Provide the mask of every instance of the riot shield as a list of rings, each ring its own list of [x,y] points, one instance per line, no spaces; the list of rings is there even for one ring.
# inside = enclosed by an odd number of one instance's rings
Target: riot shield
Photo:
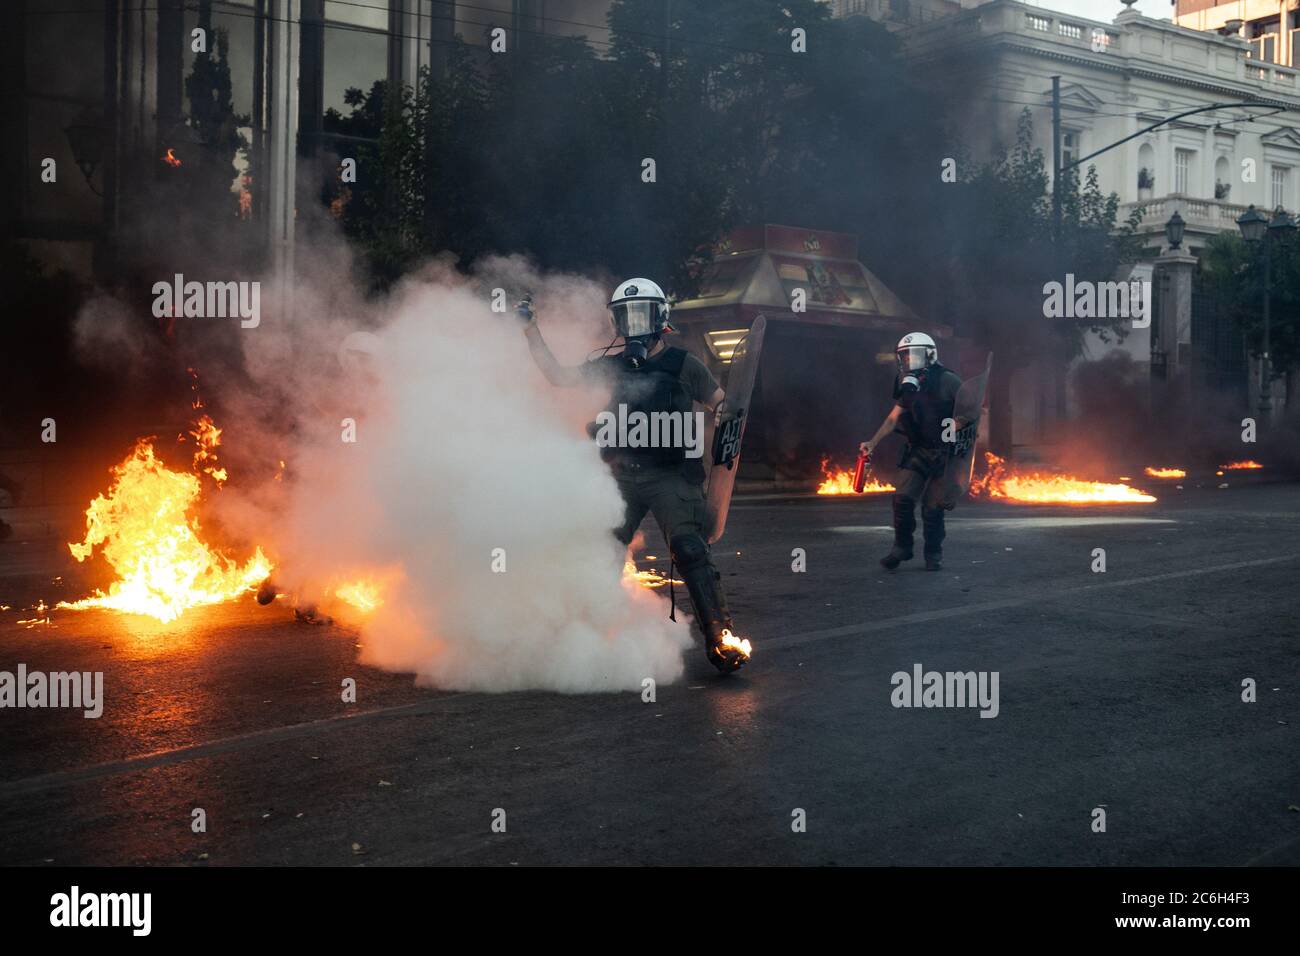
[[[749,415],[749,408],[762,351],[766,322],[765,316],[759,315],[734,351],[725,386],[725,418],[718,426],[712,443],[713,459],[707,477],[706,502],[707,516],[705,529],[707,541],[711,544],[717,541],[723,534],[738,468],[742,441]]]
[[[946,508],[951,508],[968,493],[972,476],[980,422],[993,356],[991,352],[987,357],[985,370],[963,383],[954,399],[954,440],[946,444],[948,458],[943,475],[943,503]]]

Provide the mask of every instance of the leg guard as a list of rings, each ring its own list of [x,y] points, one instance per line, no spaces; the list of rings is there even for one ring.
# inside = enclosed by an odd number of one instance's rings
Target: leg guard
[[[945,527],[945,513],[943,508],[939,507],[935,508],[923,507],[922,514],[924,545],[924,552],[927,570],[941,570],[942,546],[946,534]]]
[[[686,586],[691,598],[697,620],[704,634],[706,652],[709,660],[722,670],[734,670],[745,662],[736,655],[726,652],[721,648],[723,632],[730,631],[732,624],[717,572],[711,563],[708,545],[700,534],[692,532],[675,535],[670,539],[670,550],[675,566]]]
[[[893,497],[894,546],[880,562],[887,569],[893,570],[903,561],[912,559],[913,553],[913,537],[916,525],[915,514],[915,499],[905,495],[897,494]]]

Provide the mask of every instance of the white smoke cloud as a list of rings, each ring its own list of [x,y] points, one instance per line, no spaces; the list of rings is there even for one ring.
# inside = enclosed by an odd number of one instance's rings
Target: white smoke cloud
[[[329,231],[299,238],[291,309],[279,302],[279,282],[262,277],[262,323],[246,330],[235,320],[181,318],[166,344],[139,321],[139,308],[103,294],[84,306],[75,329],[81,357],[121,370],[123,382],[151,383],[176,415],[188,412],[190,367],[197,369],[197,387],[225,437],[218,454],[232,481],[206,497],[204,531],[241,554],[260,544],[276,563],[275,581],[294,597],[361,628],[362,663],[415,675],[418,684],[477,691],[544,689],[567,692],[635,690],[647,676],[665,684],[682,675],[684,651],[693,643],[686,614],[671,623],[662,597],[622,579],[623,550],[611,535],[624,510],[616,485],[584,430],[608,396],[586,390],[551,388],[533,364],[516,317],[490,311],[492,288],[533,293],[548,341],[562,363],[576,364],[612,337],[604,309],[610,284],[571,276],[543,276],[518,257],[486,259],[472,280],[438,259],[381,302],[363,296],[348,247]],[[332,597],[339,585],[361,578],[379,581],[384,604],[362,619]],[[187,467],[189,453],[162,449],[169,467]],[[356,419],[356,443],[342,442],[343,418]],[[166,280],[176,270],[156,264],[140,271]],[[493,572],[495,548],[504,552],[505,573]]]
[[[663,684],[681,676],[683,651],[693,643],[685,616],[670,622],[662,598],[622,579],[623,550],[610,534],[624,511],[615,483],[581,426],[599,408],[602,396],[579,390],[553,390],[535,369],[515,317],[490,312],[489,288],[531,289],[561,361],[577,362],[608,328],[603,319],[605,290],[580,278],[539,276],[518,260],[488,262],[483,283],[472,283],[433,266],[376,310],[342,291],[303,281],[296,290],[295,318],[288,327],[271,319],[245,334],[246,367],[260,385],[247,411],[265,419],[274,404],[279,423],[289,425],[289,480],[268,489],[282,498],[227,506],[226,519],[273,533],[269,544],[283,566],[276,579],[308,598],[325,597],[338,582],[361,576],[383,578],[384,604],[362,622],[362,663],[416,673],[418,684],[481,691],[540,689],[574,692],[638,689],[647,676]],[[377,355],[339,362],[339,345],[362,327],[375,333]],[[356,419],[356,443],[342,442],[342,418]],[[493,571],[494,555],[504,552],[505,572]]]

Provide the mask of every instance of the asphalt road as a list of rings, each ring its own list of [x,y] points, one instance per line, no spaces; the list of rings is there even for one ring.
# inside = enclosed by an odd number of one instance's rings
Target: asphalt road
[[[875,562],[888,545],[887,499],[772,498],[739,501],[717,558],[738,624],[755,640],[756,658],[740,676],[720,678],[694,650],[685,679],[644,704],[639,695],[463,694],[416,689],[410,677],[356,664],[356,633],[294,623],[287,608],[243,602],[191,612],[175,625],[128,629],[110,612],[54,612],[48,625],[27,626],[30,604],[84,593],[54,544],[0,544],[0,670],[102,670],[111,693],[100,720],[65,711],[0,710],[0,864],[876,864],[1217,865],[1300,864],[1300,485],[1274,484],[1167,492],[1156,505],[1066,509],[971,503],[951,516],[945,571],[882,571]],[[999,714],[990,720],[969,708],[894,708],[891,675],[927,670],[998,672]],[[358,679],[359,704],[343,706],[337,688],[346,675]],[[791,571],[791,549],[806,549],[807,572]],[[191,832],[193,808],[206,810],[207,833]],[[1257,682],[1257,703],[1241,701],[1243,678]],[[1092,572],[1093,548],[1106,549],[1107,572]],[[506,810],[506,833],[492,832],[494,809]],[[1105,809],[1106,832],[1093,832],[1095,808]],[[806,831],[791,828],[796,809],[806,814]]]

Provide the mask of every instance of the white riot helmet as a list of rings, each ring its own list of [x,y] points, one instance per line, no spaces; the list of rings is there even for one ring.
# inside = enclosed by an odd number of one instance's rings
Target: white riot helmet
[[[933,339],[924,333],[915,332],[905,335],[896,345],[896,358],[900,375],[919,371],[938,362],[937,347]]]
[[[615,290],[608,305],[610,317],[617,334],[626,340],[660,333],[667,327],[670,307],[663,291],[655,282],[642,278],[634,278],[622,282]]]

